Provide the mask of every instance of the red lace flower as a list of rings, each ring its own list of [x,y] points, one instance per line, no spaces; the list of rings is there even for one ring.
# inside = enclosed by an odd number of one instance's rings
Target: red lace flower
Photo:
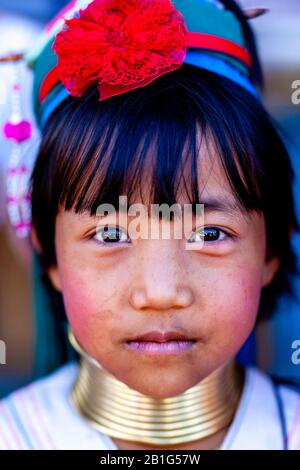
[[[56,37],[53,48],[58,57],[58,72],[60,80],[71,95],[79,97],[94,83],[98,83],[99,92],[101,100],[145,85],[161,75],[179,68],[183,63],[186,52],[186,37],[187,31],[183,16],[173,6],[170,0],[95,0],[85,9],[80,11],[78,17],[66,21],[65,27]]]

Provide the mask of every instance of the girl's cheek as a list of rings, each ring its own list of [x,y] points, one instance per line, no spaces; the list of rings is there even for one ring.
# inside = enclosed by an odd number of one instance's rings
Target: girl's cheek
[[[87,353],[102,360],[111,346],[111,340],[110,336],[111,326],[110,322],[112,317],[111,311],[109,310],[110,306],[105,304],[100,290],[90,286],[87,282],[77,278],[73,278],[65,281],[64,286],[64,298],[65,308],[69,323],[77,339]]]
[[[76,272],[68,272],[67,274],[63,274],[62,279],[62,290],[65,308],[69,322],[75,329],[80,331],[88,329],[97,315],[99,316],[99,312],[103,306],[103,296],[101,292],[101,285],[98,283],[95,284],[91,278],[83,273],[79,274]]]
[[[251,272],[244,272],[240,276],[231,278],[227,275],[227,280],[221,285],[215,285],[215,301],[211,306],[214,313],[210,316],[213,322],[210,326],[211,340],[214,336],[216,342],[219,341],[223,343],[223,347],[226,348],[226,343],[229,348],[233,347],[239,349],[251,332],[255,324],[259,307],[261,287],[259,280],[259,273],[255,270]]]
[[[254,283],[244,283],[242,288],[240,290],[237,285],[235,290],[233,289],[231,298],[233,299],[233,303],[231,311],[229,311],[229,318],[236,324],[241,326],[244,325],[246,326],[252,323],[256,318],[259,305],[260,293],[260,288]]]

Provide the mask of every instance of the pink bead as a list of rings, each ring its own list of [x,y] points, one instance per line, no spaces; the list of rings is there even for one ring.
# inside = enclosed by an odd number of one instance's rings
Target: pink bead
[[[14,140],[19,143],[20,143],[31,138],[32,132],[32,126],[30,122],[25,120],[17,123],[7,122],[5,124],[3,129],[4,135],[8,140]]]

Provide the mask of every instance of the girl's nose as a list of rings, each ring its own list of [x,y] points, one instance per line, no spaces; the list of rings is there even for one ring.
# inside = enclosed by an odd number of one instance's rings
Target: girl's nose
[[[185,272],[184,266],[176,255],[168,250],[158,250],[154,254],[149,251],[146,256],[139,261],[138,275],[132,288],[130,295],[130,301],[134,309],[165,310],[184,308],[190,306],[194,300],[194,294],[188,278],[187,272]]]
[[[131,296],[131,303],[134,308],[138,310],[145,309],[162,311],[163,310],[168,310],[189,307],[193,302],[193,298],[191,290],[187,287],[183,286],[174,286],[167,289],[157,286],[153,289],[144,286],[138,289],[134,289]]]

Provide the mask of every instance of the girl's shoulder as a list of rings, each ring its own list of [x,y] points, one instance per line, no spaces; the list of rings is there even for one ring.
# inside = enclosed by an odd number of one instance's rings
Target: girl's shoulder
[[[300,384],[292,381],[283,381],[274,377],[272,381],[276,390],[277,389],[279,397],[278,412],[281,414],[280,419],[285,423],[286,429],[286,440],[287,448],[293,450],[300,450]]]
[[[289,384],[276,379],[255,367],[248,367],[246,370],[244,387],[238,408],[232,424],[223,444],[222,449],[263,450],[267,450],[300,449],[300,390],[296,384]]]
[[[36,450],[65,449],[107,449],[109,444],[105,435],[94,430],[79,415],[73,407],[70,398],[70,392],[77,375],[78,366],[77,362],[70,362],[49,375],[34,382],[14,392],[0,402],[0,449],[15,450],[32,449]]]

